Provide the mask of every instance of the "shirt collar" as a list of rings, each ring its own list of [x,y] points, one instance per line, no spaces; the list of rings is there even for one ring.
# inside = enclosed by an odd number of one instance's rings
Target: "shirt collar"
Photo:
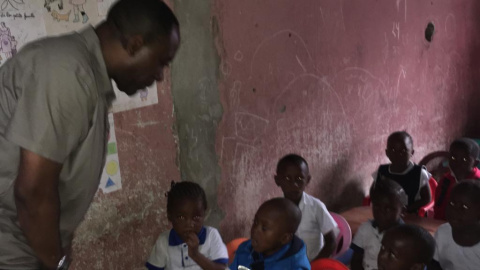
[[[100,41],[93,27],[91,25],[84,28],[80,33],[80,34],[84,39],[86,45],[89,51],[92,55],[92,60],[95,63],[92,63],[92,67],[95,74],[98,92],[104,97],[106,102],[109,107],[115,98],[115,94],[113,88],[110,77],[108,75],[106,66],[101,48]]]
[[[177,246],[183,244],[184,242],[178,234],[173,228],[170,232],[169,237],[169,246]],[[202,245],[205,243],[206,239],[206,235],[207,235],[205,226],[204,228],[203,226],[202,229],[200,231],[197,235],[199,239],[199,244]]]

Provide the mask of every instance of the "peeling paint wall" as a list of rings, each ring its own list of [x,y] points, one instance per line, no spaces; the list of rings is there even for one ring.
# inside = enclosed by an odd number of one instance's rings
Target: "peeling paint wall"
[[[359,1],[307,0],[303,1],[281,0],[253,1],[217,0],[215,10],[222,38],[221,67],[228,66],[229,73],[220,82],[221,99],[225,112],[217,133],[216,142],[222,174],[218,200],[225,215],[220,228],[225,241],[242,236],[248,236],[252,218],[261,201],[282,194],[273,179],[276,163],[280,157],[291,152],[299,153],[309,161],[312,180],[306,191],[322,199],[330,209],[337,211],[359,204],[371,181],[371,174],[379,164],[389,162],[384,153],[387,136],[393,131],[406,129],[413,137],[416,151],[413,160],[418,162],[423,156],[432,151],[445,149],[453,138],[465,134],[478,135],[477,91],[479,67],[477,27],[480,23],[478,15],[480,8],[478,1],[410,1],[406,0],[386,1],[369,0]],[[433,22],[436,28],[432,43],[426,41],[424,35],[428,22]]]

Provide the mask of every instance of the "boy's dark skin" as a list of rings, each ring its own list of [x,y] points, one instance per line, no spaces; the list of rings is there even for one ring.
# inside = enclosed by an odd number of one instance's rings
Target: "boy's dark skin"
[[[418,261],[422,261],[419,255],[425,252],[422,248],[421,243],[412,237],[394,228],[386,232],[382,240],[382,247],[378,256],[378,270],[423,270],[427,264]]]
[[[168,214],[168,218],[172,225],[174,230],[178,233],[180,237],[188,246],[188,254],[202,269],[213,270],[224,270],[228,265],[216,263],[212,261],[199,252],[199,241],[198,236],[203,226],[203,222],[205,215],[206,208],[201,199],[196,200],[194,199],[184,199],[179,201]]]
[[[256,214],[251,229],[251,243],[254,250],[266,257],[272,255],[281,249],[285,245],[291,241],[297,229],[301,219],[301,211],[291,202],[283,198],[277,198],[268,201],[261,205]]]
[[[471,185],[476,185],[473,183],[465,183],[457,186],[453,189],[450,197],[450,201],[446,209],[446,217],[452,228],[452,236],[454,241],[459,245],[465,247],[471,247],[479,243],[480,243],[480,194],[479,194],[473,190]],[[437,262],[432,262],[428,269],[434,269],[432,270],[442,269]],[[464,180],[467,182],[479,181],[477,180]]]
[[[284,197],[288,199],[298,206],[299,204],[306,186],[309,184],[311,177],[308,166],[304,163],[302,163],[299,165],[298,165],[291,162],[284,164],[283,168],[279,168],[276,175],[274,176],[275,182],[282,190],[284,194]],[[324,246],[314,260],[322,258],[328,258],[332,255],[336,247],[336,243],[335,234],[333,230],[328,233],[324,235]]]
[[[397,198],[388,194],[372,194],[372,210],[374,219],[378,226],[378,230],[382,232],[395,226],[400,224],[401,217],[405,210],[404,204]],[[351,270],[363,270],[363,254],[357,253],[359,252],[354,252],[351,263]]]
[[[472,172],[474,168],[478,165],[479,161],[476,157],[472,156],[471,155],[468,150],[463,147],[459,145],[451,145],[449,151],[449,166],[455,177],[457,181],[461,181],[467,179]]]
[[[414,153],[413,143],[409,137],[399,134],[389,137],[387,144],[387,149],[384,151],[391,162],[391,164],[389,168],[391,172],[396,173],[401,173],[405,171],[408,167],[410,160]],[[407,212],[412,213],[416,212],[421,207],[427,204],[431,201],[431,194],[428,184],[420,189],[420,195],[421,199],[408,206],[407,207]]]

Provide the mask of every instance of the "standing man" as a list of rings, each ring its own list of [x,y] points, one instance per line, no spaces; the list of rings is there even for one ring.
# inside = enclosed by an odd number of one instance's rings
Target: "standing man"
[[[136,91],[163,79],[163,70],[173,59],[180,42],[179,23],[170,9],[161,0],[119,0],[108,13],[107,20],[95,28],[89,27],[78,33],[43,39],[27,45],[13,58],[0,68],[0,269],[65,269],[74,231],[82,220],[97,190],[105,159],[108,122],[107,118],[108,108],[115,97],[111,83],[112,78],[117,84],[119,89],[129,95],[134,95]]]

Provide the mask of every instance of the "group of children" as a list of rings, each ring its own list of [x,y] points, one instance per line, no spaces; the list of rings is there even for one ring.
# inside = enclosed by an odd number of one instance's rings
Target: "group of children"
[[[450,169],[439,181],[435,193],[434,218],[448,221],[438,228],[434,238],[424,229],[410,225],[403,225],[402,215],[410,213],[415,215],[421,207],[429,203],[432,196],[428,182],[432,175],[423,167],[409,161],[414,153],[412,136],[402,131],[393,133],[388,137],[386,153],[391,163],[379,167],[370,191],[373,219],[361,225],[352,242],[353,256],[351,262],[351,270],[404,269],[409,270],[420,269],[467,270],[480,269],[480,180],[480,172],[477,168],[480,147],[474,140],[466,138],[457,139],[450,145],[448,162]]]
[[[395,132],[388,137],[386,153],[392,164],[382,165],[374,175],[374,181],[370,190],[373,218],[360,227],[352,242],[353,255],[350,269],[393,270],[397,269],[414,270],[433,269],[454,270],[470,270],[480,266],[480,181],[470,180],[480,178],[480,173],[477,168],[479,148],[475,141],[464,138],[451,143],[449,163],[451,170],[439,183],[435,197],[435,218],[445,219],[449,222],[440,226],[434,238],[425,230],[417,226],[404,224],[402,219],[403,213],[416,213],[419,208],[430,202],[432,198],[428,182],[431,176],[425,168],[410,161],[414,152],[412,137],[406,132]],[[298,155],[291,154],[282,158],[277,164],[275,182],[283,191],[284,197],[271,199],[263,203],[256,212],[251,229],[250,239],[239,246],[230,265],[227,250],[218,231],[214,228],[203,225],[207,204],[205,193],[198,184],[186,181],[173,184],[168,194],[167,215],[173,228],[161,234],[156,243],[146,264],[148,270],[171,269],[212,269],[291,270],[310,269],[310,262],[317,259],[330,257],[336,248],[337,225],[322,202],[304,191],[311,178],[307,161]]]

